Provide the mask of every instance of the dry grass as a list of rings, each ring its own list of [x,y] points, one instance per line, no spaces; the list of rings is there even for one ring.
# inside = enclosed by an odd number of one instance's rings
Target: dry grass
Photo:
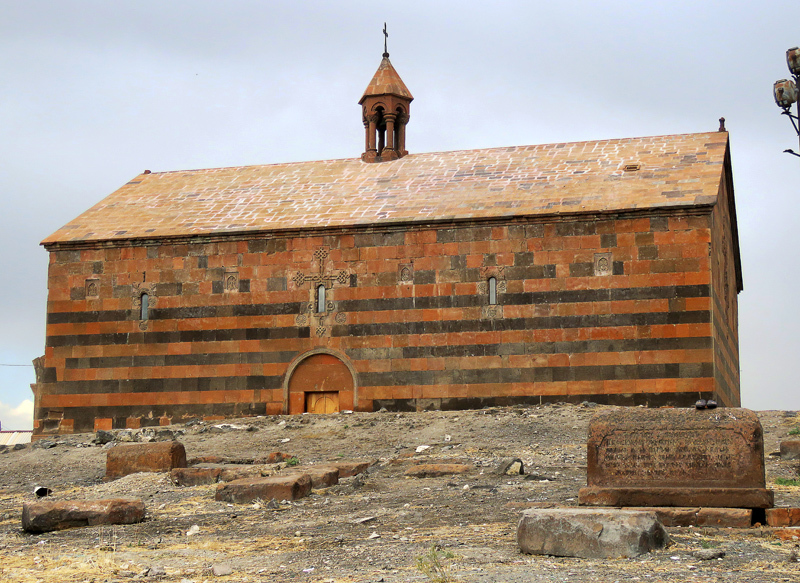
[[[14,554],[4,556],[0,568],[0,581],[19,583],[76,583],[100,577],[119,575],[131,577],[136,574],[137,568],[129,562],[119,560],[113,552],[97,551],[88,551],[74,556],[57,554],[51,549],[42,548],[42,552],[32,557]]]

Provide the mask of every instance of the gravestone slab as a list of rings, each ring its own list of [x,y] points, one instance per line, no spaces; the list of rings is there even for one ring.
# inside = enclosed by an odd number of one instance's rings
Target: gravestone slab
[[[711,410],[681,409],[630,409],[601,411],[593,417],[589,428],[587,460],[587,486],[579,491],[579,504],[594,506],[691,506],[749,508],[769,508],[773,506],[773,492],[765,488],[763,431],[757,416],[750,410],[738,408],[719,408]]]
[[[78,527],[101,525],[134,524],[145,519],[145,505],[141,499],[133,498],[120,498],[116,499],[92,500],[76,500],[56,501],[46,500],[23,503],[22,522],[23,529],[28,532],[39,533]]]
[[[151,442],[117,446],[108,450],[106,464],[106,480],[113,480],[133,473],[144,472],[168,472],[175,468],[187,467],[186,454],[183,444],[177,441]]]

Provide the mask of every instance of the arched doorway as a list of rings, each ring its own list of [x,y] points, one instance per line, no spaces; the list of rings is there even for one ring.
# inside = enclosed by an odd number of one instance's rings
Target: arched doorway
[[[351,367],[337,355],[326,351],[314,351],[309,354],[301,356],[289,369],[287,376],[288,381],[285,385],[285,395],[287,399],[287,413],[296,414],[305,412],[323,414],[354,408],[355,396],[355,382]]]

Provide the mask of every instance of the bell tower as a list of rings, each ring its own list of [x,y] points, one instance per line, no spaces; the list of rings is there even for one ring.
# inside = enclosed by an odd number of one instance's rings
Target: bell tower
[[[406,126],[410,118],[410,103],[413,97],[390,62],[385,41],[385,46],[382,61],[359,102],[362,107],[362,119],[366,132],[365,149],[361,159],[365,162],[380,162],[398,159],[408,154],[406,147]],[[383,34],[388,38],[385,24]]]

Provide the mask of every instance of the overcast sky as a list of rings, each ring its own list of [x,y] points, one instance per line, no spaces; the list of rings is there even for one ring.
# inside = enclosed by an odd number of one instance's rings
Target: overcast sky
[[[0,334],[0,416],[4,429],[30,428],[33,373],[30,361],[44,352],[47,254],[38,242],[144,170],[158,171],[352,157],[359,156],[364,142],[358,100],[379,63],[383,49],[382,22],[388,22],[390,59],[414,96],[406,146],[411,153],[420,152],[712,131],[724,115],[730,134],[745,290],[739,295],[742,405],[756,409],[800,409],[800,394],[793,365],[800,352],[796,236],[800,204],[800,160],[782,152],[787,148],[799,150],[794,132],[770,96],[774,80],[788,77],[784,51],[800,43],[798,0],[671,2],[409,1],[396,3],[272,1],[150,1],[0,0],[0,196],[3,202],[0,217],[0,304],[5,313]]]

